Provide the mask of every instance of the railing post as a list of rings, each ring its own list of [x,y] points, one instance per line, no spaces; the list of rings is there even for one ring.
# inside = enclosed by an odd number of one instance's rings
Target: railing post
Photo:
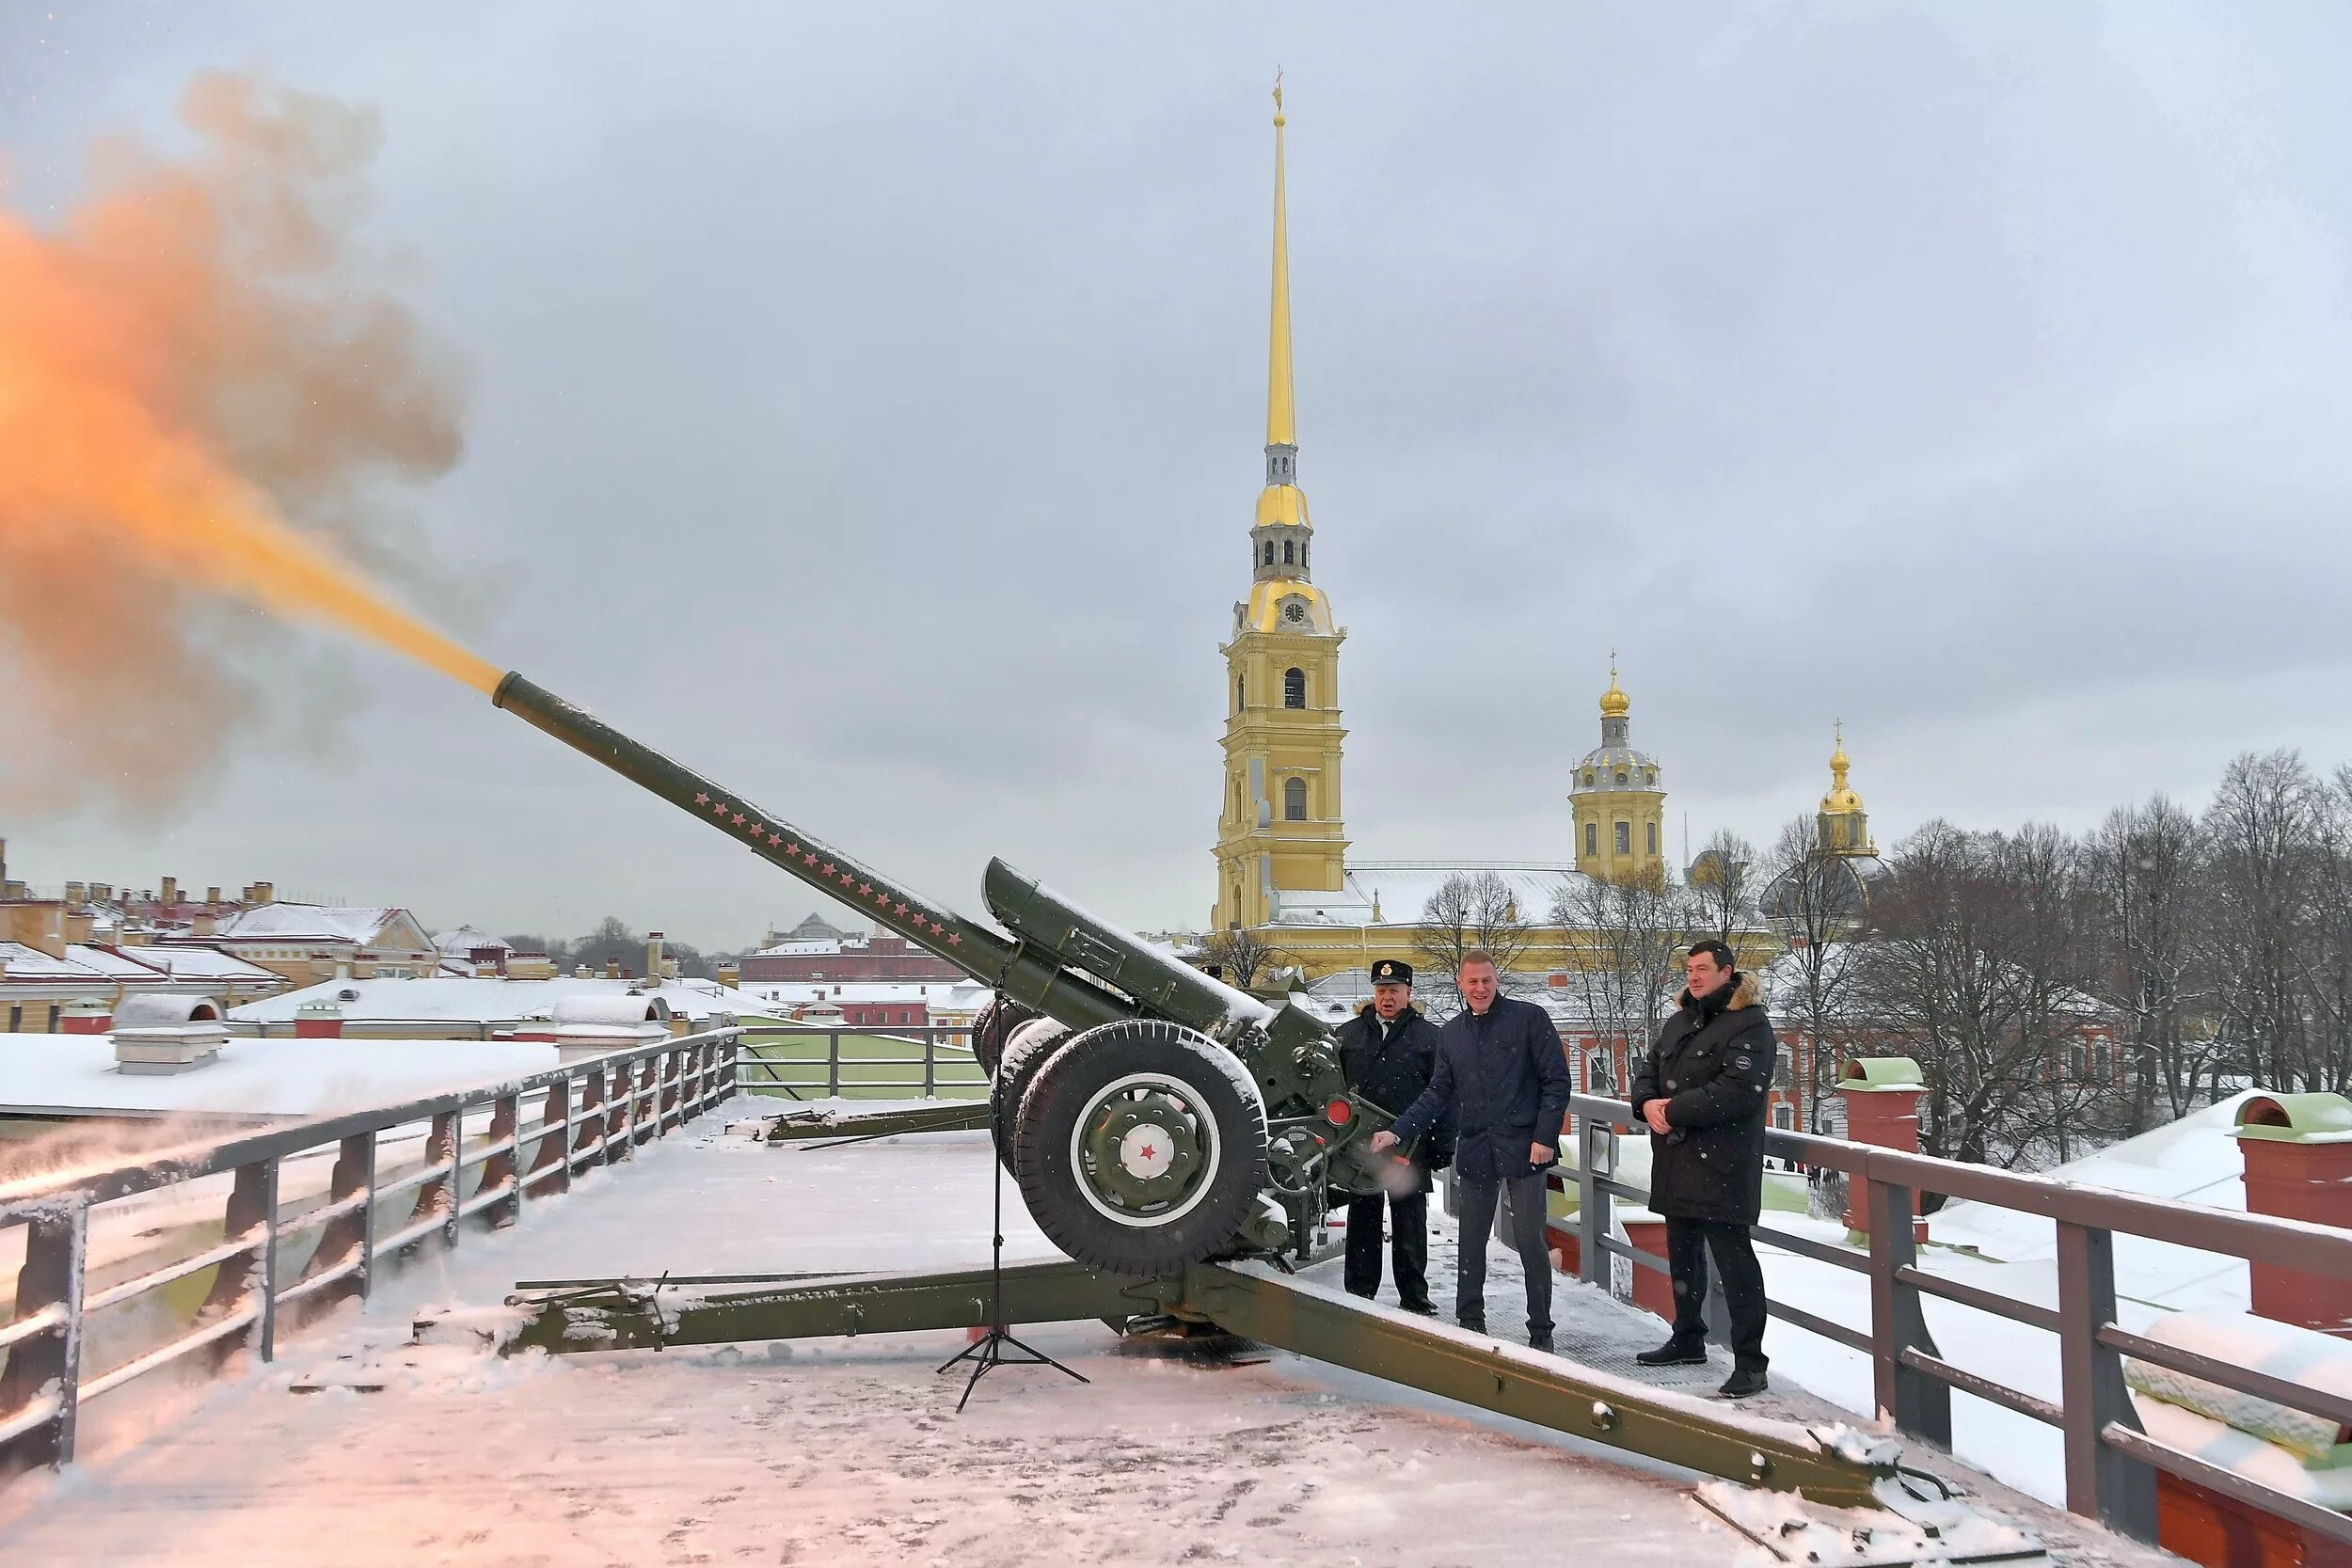
[[[1612,1200],[1600,1182],[1614,1174],[1614,1128],[1610,1124],[1584,1113],[1576,1117],[1580,1143],[1577,1177],[1579,1192],[1579,1275],[1583,1282],[1606,1287],[1611,1277],[1610,1258],[1606,1248]]]
[[[600,1074],[609,1075],[611,1088],[603,1158],[608,1166],[628,1157],[634,1143],[635,1075],[633,1065],[623,1064],[599,1068]]]
[[[2142,1542],[2156,1542],[2158,1519],[2154,1469],[2106,1443],[2103,1434],[2110,1422],[2137,1432],[2140,1427],[2123,1378],[2120,1354],[2097,1341],[2099,1331],[2114,1323],[2116,1307],[2112,1231],[2060,1219],[2056,1224],[2066,1497],[2068,1510]]]
[[[605,1110],[606,1074],[598,1069],[581,1079],[581,1100],[579,1116],[579,1125],[566,1156],[567,1170],[577,1173],[580,1153],[593,1141],[600,1141],[606,1131],[608,1116]]]
[[[328,1200],[331,1205],[359,1199],[355,1209],[327,1222],[303,1276],[307,1278],[351,1261],[356,1264],[349,1287],[336,1287],[337,1294],[358,1294],[364,1300],[370,1292],[373,1257],[373,1205],[374,1134],[361,1133],[340,1140],[338,1156],[330,1174]]]
[[[541,1110],[541,1132],[529,1166],[526,1187],[538,1189],[530,1196],[543,1197],[569,1191],[570,1161],[568,1157],[573,1137],[570,1111],[569,1079],[562,1079],[548,1087]]]
[[[828,1034],[828,1097],[838,1098],[841,1090],[840,1034],[836,1031]]]
[[[278,1305],[278,1281],[279,1160],[274,1156],[261,1163],[262,1174],[261,1206],[262,1235],[260,1259],[261,1298],[257,1338],[259,1357],[264,1364],[274,1360]]]
[[[936,1053],[939,1043],[939,1031],[934,1027],[925,1029],[924,1037],[925,1047],[923,1098],[930,1099],[937,1097],[937,1058]]]
[[[491,1188],[502,1183],[511,1188],[507,1196],[488,1210],[494,1228],[509,1227],[519,1220],[524,1187],[520,1179],[519,1101],[516,1095],[503,1095],[495,1100],[489,1137],[491,1143],[508,1142],[512,1147],[505,1152],[492,1155],[483,1164],[482,1185]]]
[[[1848,1176],[1867,1182],[1874,1395],[1879,1411],[1892,1418],[1899,1432],[1949,1449],[1951,1443],[1950,1388],[1942,1383],[1902,1363],[1901,1354],[1907,1348],[1935,1355],[1937,1348],[1925,1322],[1919,1291],[1899,1278],[1899,1271],[1915,1265],[1916,1248],[1912,1220],[1914,1189],[1867,1176],[1867,1169]]]
[[[222,1261],[199,1313],[199,1322],[235,1312],[257,1287],[264,1292],[257,1332],[248,1337],[230,1335],[212,1349],[212,1362],[216,1370],[242,1342],[259,1346],[262,1336],[272,1331],[274,1284],[268,1260],[275,1253],[274,1232],[276,1163],[272,1160],[237,1166],[223,1215],[223,1241],[227,1242],[262,1229],[258,1245]]]
[[[24,1469],[70,1463],[74,1449],[88,1208],[87,1199],[77,1193],[60,1203],[60,1211],[25,1223],[25,1254],[17,1277],[14,1312],[19,1320],[54,1308],[62,1308],[62,1322],[56,1329],[21,1342],[6,1353],[6,1372],[0,1375],[0,1416],[7,1416],[37,1401],[53,1386],[59,1404],[48,1421],[0,1449],[0,1477]]]
[[[459,1175],[456,1165],[463,1108],[433,1117],[423,1156],[428,1168],[446,1167],[443,1174],[421,1184],[411,1220],[440,1216],[444,1243],[453,1248],[458,1243]]]

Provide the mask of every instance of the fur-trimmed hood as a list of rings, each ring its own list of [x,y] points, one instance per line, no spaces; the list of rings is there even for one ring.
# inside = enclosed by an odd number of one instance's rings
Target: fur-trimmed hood
[[[1757,976],[1752,973],[1737,972],[1733,995],[1724,1010],[1728,1012],[1763,1006],[1764,1002],[1763,987]],[[1683,1008],[1693,1006],[1693,999],[1687,987],[1678,995],[1677,1006]]]

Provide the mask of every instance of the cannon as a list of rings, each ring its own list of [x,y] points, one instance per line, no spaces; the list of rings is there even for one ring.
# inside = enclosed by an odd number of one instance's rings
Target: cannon
[[[835,847],[625,735],[514,672],[496,687],[491,702],[737,840],[750,851],[944,959],[997,994],[975,1023],[975,1052],[988,1070],[1000,1149],[1040,1229],[1073,1259],[1124,1276],[1169,1275],[1209,1259],[1308,1251],[1331,1190],[1375,1192],[1391,1160],[1371,1153],[1368,1140],[1392,1117],[1347,1089],[1329,1026],[1295,1001],[1271,1006],[1169,956],[994,858],[985,867],[981,895],[995,926],[968,918],[919,895]]]

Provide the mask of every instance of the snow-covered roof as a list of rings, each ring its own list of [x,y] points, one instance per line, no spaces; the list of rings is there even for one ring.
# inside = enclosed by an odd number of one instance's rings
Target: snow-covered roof
[[[1557,898],[1582,879],[1572,866],[1519,862],[1366,862],[1345,865],[1343,889],[1333,892],[1275,889],[1271,922],[1278,925],[1403,926],[1418,925],[1428,901],[1451,877],[1493,874],[1505,882],[1518,905],[1520,920],[1532,923],[1547,921]]]
[[[342,907],[279,903],[236,912],[220,922],[215,934],[219,940],[324,941],[367,944],[405,911],[395,907]]]
[[[173,979],[220,979],[242,985],[265,985],[283,984],[282,975],[215,947],[201,944],[153,944],[130,951],[140,963],[167,971]]]
[[[280,1117],[394,1103],[474,1084],[553,1069],[561,1063],[552,1044],[468,1040],[291,1039],[229,1038],[213,1062],[183,1073],[167,1075],[123,1074],[118,1069],[108,1035],[0,1034],[0,1108],[12,1112],[141,1115],[175,1112]]]
[[[161,963],[151,963],[120,949],[100,943],[72,943],[67,945],[67,957],[72,961],[114,978],[133,982],[159,983],[169,978],[168,972]]]
[[[739,989],[748,999],[782,1006],[818,1001],[853,1006],[921,1004],[934,1009],[954,1011],[973,1009],[992,995],[990,988],[974,981],[748,981]]]
[[[38,948],[15,942],[0,942],[0,977],[17,980],[48,980],[62,981],[103,980],[105,975],[88,965],[51,956]]]
[[[514,951],[511,944],[469,926],[461,927],[442,933],[435,939],[437,950],[447,958],[468,958],[476,951],[486,950],[510,953]]]
[[[388,1022],[510,1023],[550,1018],[558,1001],[570,997],[627,995],[631,991],[665,999],[673,1014],[702,1020],[722,1012],[740,1014],[755,1009],[754,999],[708,981],[672,980],[657,988],[643,981],[592,977],[531,978],[439,976],[331,980],[240,1006],[230,1011],[232,1020],[253,1023],[293,1021],[306,1001],[339,1001],[346,1022]]]

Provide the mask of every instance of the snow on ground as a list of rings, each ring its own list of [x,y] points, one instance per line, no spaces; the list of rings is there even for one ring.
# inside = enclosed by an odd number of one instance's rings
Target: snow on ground
[[[961,1375],[933,1373],[964,1341],[957,1332],[505,1361],[457,1347],[404,1345],[421,1308],[494,1307],[517,1279],[962,1265],[986,1259],[992,1159],[983,1134],[942,1134],[830,1148],[771,1147],[722,1134],[724,1109],[491,1235],[469,1230],[455,1254],[435,1254],[282,1349],[278,1364],[233,1377],[167,1415],[131,1391],[98,1402],[85,1417],[82,1464],[0,1494],[8,1564],[158,1564],[211,1559],[258,1565],[740,1562],[830,1564],[1168,1563],[1191,1560],[1420,1564],[1557,1560],[1604,1544],[1616,1565],[1759,1561],[1690,1499],[1691,1477],[1565,1436],[1279,1352],[1257,1365],[1199,1369],[1090,1323],[1025,1329],[1021,1336],[1091,1380],[1083,1386],[1034,1367],[993,1372],[959,1418]],[[1606,1294],[1555,1279],[1562,1352],[1618,1372],[1662,1325]],[[1987,1505],[2041,1531],[2065,1562],[2152,1568],[2159,1560],[1993,1486]],[[1523,1323],[1523,1280],[1499,1245],[1490,1251],[1487,1321],[1507,1338]],[[1775,1392],[1745,1413],[1819,1423],[1843,1415],[1790,1384],[1781,1360]],[[1451,1317],[1455,1227],[1432,1212],[1431,1288]],[[1052,1254],[1008,1182],[1004,1223],[1009,1259]],[[1661,1385],[1704,1392],[1728,1370],[1718,1364],[1653,1374]],[[296,1382],[350,1383],[371,1367],[385,1391],[294,1394]],[[1306,1273],[1336,1287],[1336,1259]]]
[[[1286,1356],[1215,1371],[1175,1364],[1091,1324],[1039,1328],[1023,1336],[1092,1380],[1083,1386],[1036,1368],[993,1372],[961,1418],[952,1413],[961,1378],[932,1375],[963,1336],[937,1333],[708,1351],[497,1360],[461,1351],[396,1349],[421,1306],[493,1306],[518,1277],[941,1266],[985,1258],[990,1156],[983,1138],[959,1133],[824,1150],[776,1148],[722,1136],[714,1116],[493,1236],[469,1232],[459,1252],[427,1261],[283,1352],[278,1364],[216,1388],[195,1411],[156,1425],[99,1402],[85,1431],[85,1461],[0,1518],[9,1563],[165,1563],[213,1558],[247,1564],[655,1562],[1136,1563],[1240,1560],[1343,1563],[1485,1563],[1605,1532],[1623,1564],[1731,1562],[1734,1540],[1688,1499],[1688,1485],[1533,1429],[1388,1402],[1391,1386]],[[389,1357],[385,1392],[290,1393],[301,1374],[349,1369],[342,1354]],[[1009,1190],[1008,1257],[1051,1254]]]
[[[230,1037],[215,1061],[176,1074],[126,1074],[118,1069],[112,1038],[105,1035],[0,1034],[0,1107],[16,1114],[141,1115],[180,1112],[254,1116],[301,1116],[351,1107],[395,1104],[472,1085],[553,1070],[560,1063],[552,1044],[468,1040],[311,1039]]]

